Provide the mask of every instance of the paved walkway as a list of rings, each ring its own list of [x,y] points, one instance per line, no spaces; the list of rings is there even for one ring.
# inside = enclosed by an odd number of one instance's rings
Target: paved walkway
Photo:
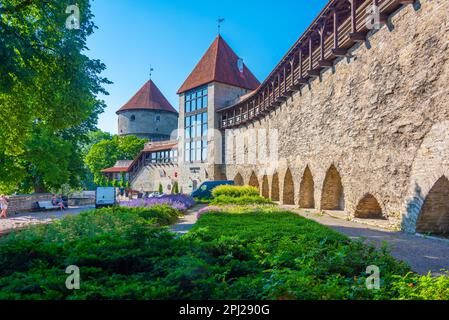
[[[0,219],[0,236],[7,234],[13,230],[22,229],[31,225],[42,224],[49,223],[57,219],[72,215],[76,215],[84,211],[89,210],[95,208],[92,206],[85,206],[81,207],[71,207],[67,210],[63,211],[58,210],[54,211],[24,213],[10,216],[6,219]]]
[[[426,275],[429,271],[436,275],[444,274],[441,269],[449,270],[449,240],[424,237],[405,233],[387,230],[382,228],[361,223],[340,219],[314,211],[306,211],[297,209],[287,206],[282,207],[297,213],[306,218],[310,219],[327,226],[353,239],[360,239],[372,244],[379,248],[386,241],[393,257],[397,259],[406,262],[415,272]]]
[[[203,208],[209,206],[206,204],[198,204],[188,210],[184,216],[180,219],[178,223],[170,227],[170,232],[171,231],[180,235],[186,234],[193,227],[197,221],[197,217],[196,215],[197,211]]]

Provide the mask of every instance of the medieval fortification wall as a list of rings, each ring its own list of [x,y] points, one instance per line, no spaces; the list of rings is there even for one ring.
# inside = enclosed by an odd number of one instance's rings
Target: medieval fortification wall
[[[278,130],[279,163],[274,171],[268,170],[267,164],[249,165],[225,165],[227,179],[236,179],[240,183],[259,185],[263,193],[286,204],[330,210],[343,210],[352,218],[385,218],[392,226],[411,232],[449,227],[449,214],[442,216],[436,213],[448,208],[449,174],[449,0],[421,0],[419,4],[403,7],[391,15],[389,25],[368,34],[366,43],[360,43],[350,50],[351,57],[336,60],[333,67],[324,71],[319,79],[314,80],[265,117],[246,126],[235,129],[235,133],[259,128]],[[250,144],[245,149],[257,148],[257,144]]]

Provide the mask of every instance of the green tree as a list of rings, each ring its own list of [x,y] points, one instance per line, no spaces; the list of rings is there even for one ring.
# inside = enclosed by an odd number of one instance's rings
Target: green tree
[[[85,142],[82,146],[82,152],[85,158],[92,146],[104,140],[112,140],[113,136],[113,135],[107,132],[104,132],[98,129],[91,131],[87,134],[87,142]]]
[[[132,160],[139,154],[147,140],[138,138],[134,136],[127,136],[125,137],[115,136],[110,140],[104,140],[97,143],[91,147],[85,159],[85,163],[94,176],[94,182],[99,185],[104,175],[100,172],[106,168],[114,166],[118,160]]]
[[[159,192],[161,194],[165,193],[163,191],[163,187],[161,183],[159,183],[158,193]]]
[[[179,185],[177,181],[175,181],[173,186],[172,193],[176,195],[179,194]]]
[[[125,173],[122,172],[121,175],[121,177],[119,185],[120,188],[124,188],[126,184],[125,179]]]
[[[103,86],[111,82],[99,76],[106,66],[99,61],[88,58],[85,54],[87,37],[92,34],[95,28],[88,0],[78,0],[77,4],[80,10],[80,28],[75,30],[66,29],[66,10],[68,3],[64,1],[32,0],[2,0],[0,11],[0,116],[0,159],[2,163],[2,171],[0,175],[0,188],[1,192],[20,191],[27,192],[32,190],[41,191],[58,188],[63,184],[78,186],[86,171],[83,164],[82,147],[89,139],[87,134],[95,128],[99,113],[103,112],[105,106],[103,101],[96,98],[99,93],[107,94]]]

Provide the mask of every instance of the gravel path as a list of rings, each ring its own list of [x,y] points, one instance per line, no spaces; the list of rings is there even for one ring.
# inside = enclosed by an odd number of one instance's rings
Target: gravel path
[[[60,219],[64,217],[72,215],[76,215],[84,211],[93,209],[93,206],[84,206],[82,207],[72,207],[67,210],[63,211],[58,210],[56,211],[36,212],[30,213],[24,213],[10,216],[6,219],[0,219],[0,236],[7,234],[13,230],[22,229],[31,225],[42,224],[49,223],[55,220]]]
[[[383,243],[387,243],[393,257],[397,259],[405,262],[416,272],[420,274],[426,274],[430,271],[434,275],[440,275],[445,274],[442,269],[449,271],[449,240],[432,238],[387,230],[382,228],[336,218],[328,215],[323,215],[316,212],[300,210],[284,207],[307,218],[329,227],[353,239],[361,239],[374,245],[379,248]]]

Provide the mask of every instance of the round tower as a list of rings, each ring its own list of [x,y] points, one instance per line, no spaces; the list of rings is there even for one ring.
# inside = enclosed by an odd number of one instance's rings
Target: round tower
[[[118,119],[118,134],[121,136],[134,135],[140,138],[148,139],[152,141],[160,141],[169,140],[173,131],[177,129],[178,125],[178,113],[168,101],[157,87],[151,79],[131,98],[131,100],[117,111]]]

